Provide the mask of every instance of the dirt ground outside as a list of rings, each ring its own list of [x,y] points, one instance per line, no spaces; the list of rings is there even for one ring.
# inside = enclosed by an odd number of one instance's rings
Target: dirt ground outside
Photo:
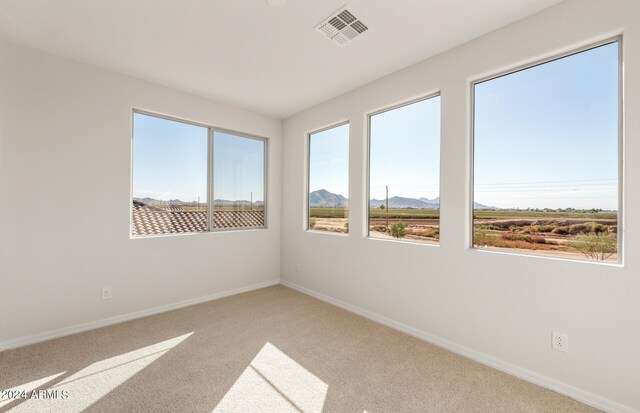
[[[580,234],[589,233],[609,234],[615,237],[617,233],[617,221],[610,219],[541,219],[537,217],[529,218],[524,217],[516,219],[474,219],[474,228],[481,228],[493,241],[487,244],[474,243],[474,247],[482,250],[551,256],[559,258],[605,262],[614,263],[618,261],[618,253],[614,252],[602,259],[596,260],[574,249],[570,245]],[[406,235],[400,240],[433,244],[439,244],[439,220],[431,218],[417,219],[389,219],[389,225],[400,221],[405,224]],[[348,233],[348,218],[328,218],[318,217],[313,219],[313,230],[337,233]],[[370,220],[369,229],[369,236],[373,238],[394,240],[386,226],[387,220],[383,218],[375,218]]]

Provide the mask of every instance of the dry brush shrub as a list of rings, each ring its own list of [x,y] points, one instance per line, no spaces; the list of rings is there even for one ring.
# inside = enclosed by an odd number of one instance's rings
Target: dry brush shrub
[[[604,225],[595,222],[591,222],[586,225],[589,225],[591,228],[591,232],[596,233],[601,233],[606,232],[608,231],[608,227]]]
[[[390,227],[390,234],[394,237],[398,239],[403,238],[406,234],[406,225],[404,222],[398,221],[400,222],[394,222]]]
[[[520,240],[510,240],[500,238],[494,241],[492,246],[500,248],[524,249],[535,250],[550,250],[554,249],[550,245]]]
[[[569,226],[569,230],[568,230],[570,235],[575,235],[584,233],[588,233],[592,232],[591,230],[591,226],[587,224],[575,224]]]
[[[547,240],[545,237],[541,236],[531,236],[531,240],[530,242],[538,244],[547,244]]]
[[[533,224],[535,225],[526,226],[522,227],[522,232],[525,233],[531,234],[536,233],[548,233],[553,231],[553,230],[557,227],[553,225],[549,225]]]
[[[617,238],[615,235],[608,233],[590,233],[586,234],[580,234],[573,240],[567,242],[567,246],[580,252],[590,259],[597,260],[605,260],[609,258],[617,252]]]
[[[560,226],[562,227],[558,227],[553,230],[552,229],[552,234],[563,235],[568,235],[570,232],[570,227],[568,226]]]
[[[594,222],[586,222],[588,223],[583,223],[567,225],[558,227],[551,231],[553,234],[562,235],[573,235],[593,233],[598,233],[607,232],[608,230],[607,226]]]
[[[474,244],[480,247],[484,246],[502,248],[518,249],[541,250],[552,250],[554,249],[544,237],[540,236],[532,236],[528,234],[514,233],[505,233],[498,235],[492,234],[485,226],[479,226],[474,229]]]
[[[537,232],[542,233],[548,233],[553,231],[556,227],[553,225],[540,225]]]
[[[531,239],[532,239],[530,235],[529,234],[513,233],[505,233],[500,235],[501,240],[514,241],[519,241],[532,242]]]
[[[427,229],[419,230],[412,230],[410,234],[422,237],[432,238],[439,239],[439,228],[425,228]]]
[[[508,233],[504,234],[501,234],[500,239],[504,241],[516,241],[529,243],[536,244],[546,244],[547,242],[546,238],[542,236],[538,236],[527,234],[521,234]]]
[[[474,245],[482,247],[485,246],[494,246],[494,244],[499,238],[495,235],[490,233],[488,228],[485,226],[478,226],[474,228],[473,239]]]
[[[310,218],[309,223],[309,227],[310,229],[314,229],[314,228],[317,223],[317,219],[315,218]]]

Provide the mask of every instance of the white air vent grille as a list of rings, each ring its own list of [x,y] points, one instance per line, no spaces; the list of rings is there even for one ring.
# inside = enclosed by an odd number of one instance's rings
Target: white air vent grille
[[[319,23],[314,29],[340,46],[344,46],[368,30],[368,27],[344,6],[326,19]]]

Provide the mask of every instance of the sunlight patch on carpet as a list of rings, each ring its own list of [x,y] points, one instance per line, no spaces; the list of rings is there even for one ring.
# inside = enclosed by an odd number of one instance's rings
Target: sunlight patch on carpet
[[[8,396],[19,392],[23,392],[23,391],[28,393],[34,390],[39,388],[45,384],[62,375],[67,372],[62,372],[50,376],[39,379],[26,383],[7,389],[3,389],[3,394],[1,399],[0,397],[0,407],[4,406],[14,401],[15,398]]]
[[[212,413],[279,412],[321,413],[323,408],[328,388],[328,385],[271,344],[267,342],[214,409]]]
[[[35,399],[31,398],[17,405],[8,411],[13,413],[24,412],[34,412],[55,411],[72,413],[81,412],[93,404],[162,356],[193,334],[193,332],[120,355],[96,362],[79,371],[47,389],[50,394],[56,394],[56,398],[41,398]],[[66,393],[67,399],[61,396]]]

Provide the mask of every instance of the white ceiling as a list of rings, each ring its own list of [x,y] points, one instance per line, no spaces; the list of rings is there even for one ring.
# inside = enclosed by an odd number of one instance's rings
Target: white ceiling
[[[340,94],[532,14],[559,2],[555,0],[290,0],[282,7],[271,7],[261,0],[0,0],[0,27],[12,41],[39,49],[276,117],[284,118]],[[313,30],[315,25],[345,3],[371,29],[349,45],[341,48]]]

